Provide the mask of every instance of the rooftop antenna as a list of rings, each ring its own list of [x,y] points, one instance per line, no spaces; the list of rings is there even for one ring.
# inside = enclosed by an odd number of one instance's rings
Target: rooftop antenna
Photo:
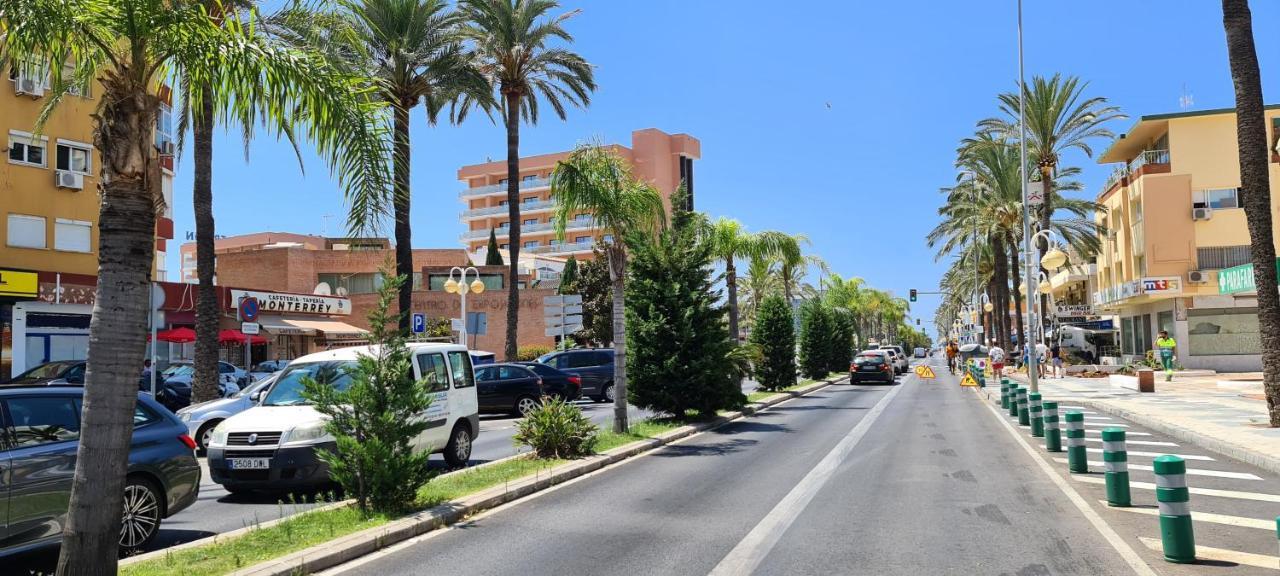
[[[325,214],[321,216],[324,222],[322,235],[325,237],[329,236],[328,230],[329,224],[329,219],[336,217],[332,214]]]
[[[1185,83],[1182,86],[1181,94],[1179,100],[1181,110],[1185,111],[1194,105],[1194,100],[1193,95],[1188,92]]]

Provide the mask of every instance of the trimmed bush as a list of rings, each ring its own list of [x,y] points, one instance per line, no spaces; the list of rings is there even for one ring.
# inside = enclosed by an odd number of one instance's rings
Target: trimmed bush
[[[750,338],[752,343],[759,348],[760,360],[755,367],[756,378],[762,388],[772,391],[794,386],[797,380],[795,350],[796,340],[793,316],[790,307],[781,296],[770,296],[762,301],[757,312],[753,330]]]
[[[800,311],[801,316],[799,362],[801,372],[806,378],[819,379],[827,376],[831,364],[829,356],[831,347],[829,341],[832,335],[830,312],[818,300],[808,300],[802,304]]]
[[[535,454],[541,458],[575,458],[592,454],[597,441],[598,427],[588,419],[577,405],[556,398],[544,397],[541,405],[528,413],[517,423],[514,443],[532,448]]]
[[[552,347],[544,346],[532,345],[518,348],[515,360],[518,361],[534,361],[539,357],[552,351]]]
[[[829,312],[831,320],[831,336],[828,341],[830,346],[828,353],[828,368],[830,372],[844,372],[849,370],[853,354],[854,321],[851,315],[848,311],[840,309],[831,309]]]

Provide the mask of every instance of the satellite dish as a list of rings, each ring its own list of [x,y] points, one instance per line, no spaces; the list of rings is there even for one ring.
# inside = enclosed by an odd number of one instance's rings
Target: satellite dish
[[[326,282],[319,282],[313,290],[313,294],[326,296],[332,293],[330,285]]]
[[[336,295],[340,297],[346,297],[348,294],[348,289],[345,287],[339,287],[336,291]]]

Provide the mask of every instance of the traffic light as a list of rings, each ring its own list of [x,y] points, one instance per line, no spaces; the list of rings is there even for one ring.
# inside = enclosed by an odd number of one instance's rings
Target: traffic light
[[[921,321],[918,317],[916,320],[916,324],[918,327],[921,323]]]
[[[917,289],[910,289],[909,296],[911,302],[916,302],[917,300]]]

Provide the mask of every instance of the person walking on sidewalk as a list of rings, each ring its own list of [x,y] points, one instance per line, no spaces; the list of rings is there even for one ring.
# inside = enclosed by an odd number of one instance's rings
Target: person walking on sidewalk
[[[959,352],[959,349],[954,340],[948,342],[946,349],[946,354],[948,362],[949,371],[953,374],[956,372],[956,359]]]
[[[1058,378],[1063,378],[1065,374],[1065,369],[1063,365],[1063,360],[1061,356],[1061,349],[1059,343],[1055,339],[1049,349],[1049,355],[1052,363],[1053,377]]]
[[[1035,352],[1037,356],[1037,362],[1038,374],[1040,378],[1044,378],[1046,374],[1046,363],[1048,358],[1049,348],[1042,342],[1037,342],[1035,346]]]
[[[988,351],[989,357],[993,372],[994,377],[999,378],[1002,374],[1005,357],[1005,351],[995,343],[992,344]]]
[[[1173,374],[1174,351],[1176,347],[1176,341],[1168,335],[1167,331],[1161,330],[1155,343],[1159,359],[1166,373],[1166,381],[1171,381]]]

